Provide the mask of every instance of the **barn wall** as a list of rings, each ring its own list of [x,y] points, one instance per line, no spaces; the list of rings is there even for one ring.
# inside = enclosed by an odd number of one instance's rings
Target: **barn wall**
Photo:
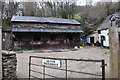
[[[79,45],[79,43],[80,33],[63,32],[56,33],[58,32],[56,31],[55,33],[54,31],[50,33],[44,32],[20,32],[22,33],[18,32],[13,32],[14,36],[15,34],[14,45],[14,50],[16,47],[16,50],[29,49],[40,49],[44,48],[46,49],[50,48],[48,49],[53,48],[69,48]],[[75,27],[80,28],[80,25],[68,24],[56,24],[40,23],[31,23],[33,22],[28,23],[18,22],[20,23],[16,22],[18,23],[13,22],[13,25],[17,25],[18,29],[20,25],[21,26],[32,27],[38,26],[51,27]],[[40,37],[40,38],[39,42],[38,40],[34,40],[35,37]],[[22,35],[22,40],[21,38]]]
[[[42,23],[13,23],[14,25],[27,26],[31,27],[34,26],[42,26],[49,27],[53,26],[51,27],[55,26],[68,27],[80,27],[80,25],[76,25],[72,24],[73,25],[67,24],[68,25],[64,24],[48,24],[44,23],[46,24]]]
[[[14,34],[16,38],[14,40],[14,48],[18,49],[16,50],[29,49],[45,49],[60,48],[73,48],[74,46],[78,46],[79,44],[79,38],[80,34],[78,33],[20,33],[16,32],[18,33],[12,33]]]

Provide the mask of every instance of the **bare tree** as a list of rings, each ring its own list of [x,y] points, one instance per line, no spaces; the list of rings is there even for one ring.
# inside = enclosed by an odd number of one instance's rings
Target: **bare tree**
[[[37,12],[36,14],[37,8],[37,3],[35,2],[24,2],[23,5],[24,10],[23,15],[28,16],[36,16]]]
[[[3,30],[11,30],[11,21],[10,21],[13,15],[17,15],[18,8],[19,2],[2,2],[2,10],[1,8],[2,12],[1,10],[2,22]]]

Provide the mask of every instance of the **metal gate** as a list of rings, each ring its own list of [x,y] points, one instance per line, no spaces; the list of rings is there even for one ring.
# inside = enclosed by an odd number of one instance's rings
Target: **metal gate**
[[[96,62],[101,63],[102,73],[102,78],[100,79],[105,80],[105,65],[106,67],[105,60],[103,59],[99,60],[85,59],[79,59],[65,58],[56,58],[46,57],[34,56],[30,56],[29,59],[29,80],[31,79],[31,77],[38,79],[40,79],[38,77],[31,75],[31,72],[35,72],[43,75],[42,79],[45,80],[45,75],[46,75],[45,71],[46,67],[48,68],[57,69],[58,69],[58,68],[46,66],[47,65],[41,65],[35,64],[31,62],[33,58],[38,58],[45,59],[58,60],[64,60],[65,62],[65,70],[64,68],[65,74],[65,80],[68,78],[67,75],[69,70],[67,68],[67,62],[70,61],[75,61],[88,62]],[[43,74],[42,72],[38,72],[38,71],[31,70],[31,66],[39,66],[43,67]],[[64,69],[60,69],[58,70],[62,70]],[[50,75],[49,74],[49,76],[50,76]],[[54,77],[54,76],[53,75],[53,77]]]

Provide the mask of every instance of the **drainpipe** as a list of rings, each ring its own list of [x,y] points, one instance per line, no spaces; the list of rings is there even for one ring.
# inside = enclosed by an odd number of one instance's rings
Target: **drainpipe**
[[[2,80],[2,26],[0,26],[0,80]]]

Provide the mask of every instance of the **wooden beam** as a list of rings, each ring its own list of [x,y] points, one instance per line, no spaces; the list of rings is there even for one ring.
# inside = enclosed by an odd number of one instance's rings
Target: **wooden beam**
[[[119,40],[119,35],[118,30],[119,32],[118,27],[114,26],[115,27],[110,27],[109,30],[109,34],[110,48],[110,77],[113,78],[119,78],[119,80],[120,80],[120,52],[119,49],[120,51],[119,43],[120,45]]]

